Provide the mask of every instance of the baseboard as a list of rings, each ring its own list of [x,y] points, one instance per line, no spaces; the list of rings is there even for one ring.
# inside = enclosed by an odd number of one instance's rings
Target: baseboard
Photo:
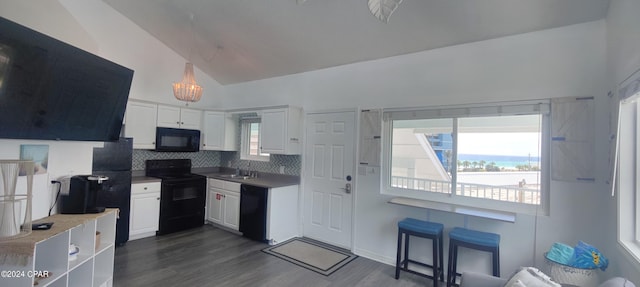
[[[221,229],[234,234],[242,236],[242,233],[237,230],[226,227],[216,223],[209,221],[207,221],[204,223],[214,227]]]
[[[383,256],[374,252],[369,251],[364,249],[355,248],[354,250],[354,254],[369,259],[385,264],[392,266],[396,266],[395,265],[396,258],[391,258]]]
[[[130,233],[128,241],[131,241],[148,237],[156,236],[156,231],[150,231],[152,232],[148,232],[131,235]]]

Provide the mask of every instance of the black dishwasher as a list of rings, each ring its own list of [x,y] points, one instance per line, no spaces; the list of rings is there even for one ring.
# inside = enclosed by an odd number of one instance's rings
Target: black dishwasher
[[[240,205],[240,217],[239,230],[245,237],[262,242],[267,242],[266,237],[267,202],[268,198],[268,188],[253,186],[251,185],[241,184]]]

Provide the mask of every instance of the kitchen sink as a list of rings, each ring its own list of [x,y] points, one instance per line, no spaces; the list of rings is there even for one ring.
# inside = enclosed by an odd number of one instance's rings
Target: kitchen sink
[[[219,175],[220,177],[227,178],[240,179],[245,180],[253,178],[248,176],[244,176],[233,174],[222,174],[224,175]]]

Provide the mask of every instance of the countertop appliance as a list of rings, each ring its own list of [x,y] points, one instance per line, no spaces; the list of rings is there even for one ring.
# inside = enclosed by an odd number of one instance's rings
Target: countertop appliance
[[[162,235],[201,226],[204,224],[206,199],[206,177],[204,176],[191,173],[191,159],[170,159],[166,160],[146,160],[145,176],[161,178],[161,189],[160,210],[159,229],[156,235]]]
[[[239,231],[242,232],[243,236],[248,238],[262,242],[267,242],[266,235],[268,188],[260,187],[244,184],[241,185],[240,204],[240,216]]]
[[[131,194],[132,142],[132,138],[121,138],[116,142],[105,142],[103,148],[94,148],[93,153],[92,173],[109,177],[109,180],[104,183],[102,190],[98,193],[97,200],[98,205],[113,208],[119,208],[119,215],[116,224],[116,237],[115,242],[117,246],[121,246],[127,242],[129,238],[130,200]]]
[[[199,151],[200,141],[200,130],[180,129],[174,128],[156,127],[156,145],[155,151],[164,152],[195,152]]]
[[[103,182],[107,181],[109,177],[98,175],[77,175],[62,179],[61,202],[60,214],[74,214],[101,213],[106,209],[102,206],[98,206],[97,197],[103,187]]]

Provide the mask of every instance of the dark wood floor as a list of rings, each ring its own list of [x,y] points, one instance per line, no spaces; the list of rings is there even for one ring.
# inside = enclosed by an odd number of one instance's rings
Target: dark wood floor
[[[398,280],[394,279],[394,267],[360,257],[329,276],[319,274],[260,251],[268,246],[205,224],[204,227],[158,237],[145,238],[129,242],[115,250],[114,286],[120,287],[137,286],[300,286],[308,287],[315,286],[431,286],[428,279],[403,272]]]

